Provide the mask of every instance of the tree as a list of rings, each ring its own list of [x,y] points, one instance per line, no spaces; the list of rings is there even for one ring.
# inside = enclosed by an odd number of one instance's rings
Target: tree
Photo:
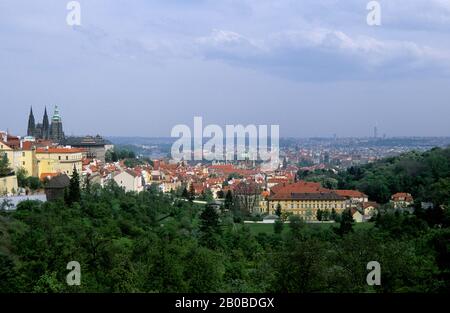
[[[337,221],[337,217],[338,217],[336,210],[333,208],[332,208],[330,216],[330,219],[333,221]]]
[[[193,202],[191,201],[195,200],[195,194],[196,196],[194,184],[192,182],[189,187],[189,201]]]
[[[189,199],[189,193],[186,187],[184,187],[182,193],[182,195],[181,196],[186,199]]]
[[[202,193],[200,197],[200,200],[204,201],[209,202],[213,201],[214,199],[212,192],[210,189],[207,189],[203,192]]]
[[[322,213],[322,220],[324,221],[328,221],[330,218],[330,211],[326,210],[325,209]]]
[[[224,209],[228,211],[231,211],[233,207],[233,196],[231,190],[228,190],[225,197],[224,205]]]
[[[41,188],[41,183],[38,177],[30,176],[26,178],[26,186],[27,186],[32,190],[36,190],[40,188]]]
[[[274,226],[274,233],[277,234],[281,234],[283,230],[284,226],[284,224],[282,220],[281,219],[277,219],[276,221],[275,219]]]
[[[27,187],[27,178],[28,174],[25,168],[21,167],[16,171],[17,180],[18,182],[18,186],[23,188]]]
[[[301,231],[304,225],[304,223],[302,219],[299,216],[295,215],[291,215],[289,218],[289,226],[291,233],[294,238],[299,239],[301,238]]]
[[[281,251],[275,254],[272,260],[272,265],[274,273],[271,283],[270,290],[274,292],[287,293],[315,292],[322,291],[326,288],[326,273],[328,268],[325,244],[314,239],[306,241],[295,240],[286,245]]]
[[[316,213],[316,217],[318,221],[322,221],[323,217],[323,213],[325,213],[320,209],[318,209]]]
[[[219,245],[221,230],[219,215],[213,206],[207,205],[203,211],[200,216],[200,243],[204,246],[208,248],[213,249],[217,248]]]
[[[111,149],[107,151],[106,150],[105,157],[106,162],[117,162],[118,160],[118,156],[115,150],[116,149]]]
[[[354,220],[352,216],[351,211],[350,209],[346,209],[342,214],[339,228],[335,228],[336,232],[341,236],[343,236],[353,231]]]
[[[84,191],[89,195],[91,191],[91,184],[90,175],[88,175],[90,174],[86,175],[84,187]]]
[[[225,197],[225,194],[223,190],[220,190],[216,192],[217,198],[222,199]]]
[[[11,169],[9,167],[9,162],[6,152],[0,159],[0,177],[3,177],[8,175],[11,173]]]
[[[80,202],[81,198],[80,183],[80,178],[75,166],[74,167],[72,177],[71,177],[69,186],[68,195],[68,204],[72,204],[76,202]]]
[[[282,209],[280,203],[278,203],[276,207],[275,215],[277,215],[280,219],[282,214]]]
[[[0,292],[14,292],[16,288],[16,282],[18,274],[14,266],[14,262],[10,256],[6,255],[0,251]]]
[[[242,181],[235,187],[233,192],[234,200],[234,205],[236,208],[238,215],[247,216],[254,211],[254,208],[258,206],[261,192],[260,187],[254,183],[249,182],[245,181]]]

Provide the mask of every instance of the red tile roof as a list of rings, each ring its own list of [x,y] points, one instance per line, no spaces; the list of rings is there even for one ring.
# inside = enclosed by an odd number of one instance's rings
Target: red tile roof
[[[348,198],[363,198],[368,196],[357,190],[335,190],[336,193],[341,196]]]
[[[271,193],[274,194],[280,194],[303,193],[312,193],[329,192],[330,190],[322,187],[319,183],[312,182],[298,181],[299,182],[289,184],[287,183],[282,183],[275,186],[271,188]]]
[[[60,175],[60,173],[42,173],[40,176],[40,180],[43,181],[48,178],[50,178]]]
[[[57,148],[38,148],[36,149],[36,153],[78,153],[85,152],[85,149],[79,148],[63,148],[59,147]]]
[[[411,194],[402,192],[400,192],[393,195],[392,194],[391,200],[396,201],[403,201],[412,202],[413,200]]]

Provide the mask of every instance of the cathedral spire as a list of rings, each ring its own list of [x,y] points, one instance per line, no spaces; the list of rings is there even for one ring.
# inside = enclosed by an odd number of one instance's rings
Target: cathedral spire
[[[31,107],[28,121],[27,136],[34,136],[35,130],[35,121],[32,106]]]
[[[43,115],[42,131],[42,135],[43,139],[49,139],[50,135],[49,134],[50,128],[48,116],[47,111],[45,106],[44,117]]]

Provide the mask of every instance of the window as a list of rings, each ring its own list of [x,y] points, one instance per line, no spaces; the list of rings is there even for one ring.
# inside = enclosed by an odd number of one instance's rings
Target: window
[[[25,157],[25,152],[22,152],[22,157]]]
[[[66,160],[70,159],[68,158],[70,157],[66,156]]]
[[[25,161],[22,162],[23,166],[25,166]]]
[[[61,156],[58,156],[58,159],[61,160]]]

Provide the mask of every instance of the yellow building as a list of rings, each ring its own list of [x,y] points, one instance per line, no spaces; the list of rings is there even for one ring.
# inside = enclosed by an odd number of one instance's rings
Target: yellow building
[[[36,158],[34,149],[28,150],[21,149],[19,150],[14,150],[14,155],[13,160],[9,162],[12,163],[12,168],[16,171],[21,168],[25,169],[27,173],[28,176],[33,176],[37,177],[38,175],[37,159]]]
[[[67,174],[68,176],[72,175],[74,167],[81,174],[82,168],[83,149],[73,148],[36,148],[35,155],[37,160],[38,174],[39,177],[42,177],[48,174],[61,173]]]
[[[295,193],[288,195],[276,195],[269,197],[268,201],[269,211],[274,214],[279,204],[282,212],[293,213],[291,214],[300,215],[305,220],[316,220],[317,212],[319,210],[331,212],[334,209],[336,213],[341,214],[345,208],[346,199],[332,192],[327,193],[301,193],[297,194]]]
[[[6,143],[0,140],[0,156],[3,156],[3,154],[6,154],[8,159],[10,168],[16,171],[22,168],[26,170],[28,176],[33,176],[37,177],[38,175],[37,160],[35,154],[35,149],[30,146],[29,149],[13,149]]]
[[[298,215],[304,219],[304,220],[311,221],[317,220],[317,210],[327,211],[331,213],[333,209],[337,214],[341,214],[346,207],[346,198],[336,193],[335,191],[324,188],[318,183],[300,181],[292,184],[280,184],[272,188],[269,196],[266,197],[266,201],[261,203],[261,206],[267,206],[265,211],[274,215],[279,205],[282,212]]]
[[[5,141],[0,140],[0,157],[3,157],[4,154],[6,154],[10,164],[10,167],[12,167],[12,162],[14,159],[14,150],[8,145],[4,142]]]
[[[15,194],[18,190],[18,188],[17,177],[14,175],[10,175],[12,176],[0,177],[0,196],[9,195]]]

